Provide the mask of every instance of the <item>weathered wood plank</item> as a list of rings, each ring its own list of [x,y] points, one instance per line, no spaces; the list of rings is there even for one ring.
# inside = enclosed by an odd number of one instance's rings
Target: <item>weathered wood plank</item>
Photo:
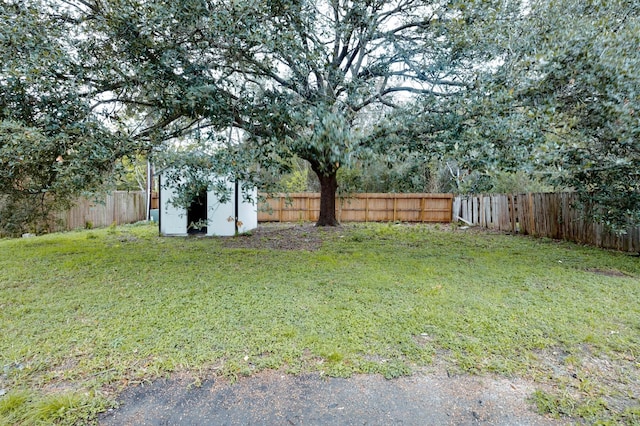
[[[338,220],[347,222],[386,221],[420,222],[450,222],[453,215],[453,194],[430,194],[426,193],[410,194],[391,194],[369,193],[367,194],[354,194],[336,198]],[[319,213],[320,193],[293,193],[288,195],[277,194],[270,197],[265,195],[258,208],[258,220],[262,222],[274,221],[291,222],[302,220],[317,220]],[[274,198],[279,200],[275,209],[273,203]]]
[[[633,252],[640,252],[640,227],[630,227],[626,234],[618,235],[608,230],[602,225],[584,219],[590,213],[577,207],[577,196],[572,193],[543,193],[539,194],[524,194],[470,195],[457,197],[452,201],[454,219],[459,218],[470,224],[512,232],[577,242],[595,246]]]

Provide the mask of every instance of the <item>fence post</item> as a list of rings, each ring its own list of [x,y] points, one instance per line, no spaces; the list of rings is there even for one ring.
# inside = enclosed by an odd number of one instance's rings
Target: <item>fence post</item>
[[[394,193],[393,202],[393,220],[391,221],[395,222],[396,220],[397,201],[396,195]]]
[[[116,225],[119,225],[118,221],[118,217],[117,200],[115,193],[110,194],[112,195],[108,195],[112,198],[113,202],[113,215],[112,219],[114,219],[110,222],[114,223],[114,221]]]
[[[306,198],[306,204],[305,202],[306,210],[306,220],[309,221],[310,221],[310,198],[308,195]]]
[[[365,223],[369,222],[368,221],[369,205],[369,198],[368,193],[365,197]]]
[[[458,195],[453,199],[452,204],[452,215],[451,219],[454,223],[460,215],[461,205],[462,204],[461,199]]]
[[[536,235],[535,229],[534,210],[533,195],[532,193],[528,193],[528,199],[529,205],[528,203],[529,221],[530,230],[529,234],[532,235]]]

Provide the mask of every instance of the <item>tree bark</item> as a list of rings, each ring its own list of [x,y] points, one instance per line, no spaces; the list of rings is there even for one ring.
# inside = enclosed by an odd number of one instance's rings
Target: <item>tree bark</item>
[[[318,220],[315,226],[339,226],[339,223],[336,218],[336,205],[335,201],[338,184],[337,181],[337,170],[330,174],[326,175],[317,171],[316,172],[320,182],[321,191],[320,200],[320,211]]]

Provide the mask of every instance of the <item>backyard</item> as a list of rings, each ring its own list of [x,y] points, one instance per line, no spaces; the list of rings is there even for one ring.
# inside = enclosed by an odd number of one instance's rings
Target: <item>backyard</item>
[[[479,231],[447,225],[387,224],[346,225],[327,229],[304,224],[262,227],[250,234],[229,238],[164,238],[157,235],[157,227],[143,224],[0,241],[0,424],[74,423],[95,421],[97,414],[115,405],[119,393],[130,385],[174,374],[187,375],[195,386],[211,376],[233,379],[267,369],[294,374],[316,372],[328,376],[346,377],[369,372],[392,379],[437,363],[451,375],[489,375],[524,378],[534,383],[537,390],[530,395],[531,404],[541,413],[571,421],[640,424],[640,260],[633,255],[580,246],[570,243]]]

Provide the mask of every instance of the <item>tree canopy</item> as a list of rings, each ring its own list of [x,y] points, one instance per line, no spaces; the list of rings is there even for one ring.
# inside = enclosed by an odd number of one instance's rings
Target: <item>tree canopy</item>
[[[489,1],[471,0],[266,0],[246,1],[188,0],[177,2],[130,0],[28,0],[1,3],[0,134],[0,192],[18,200],[30,196],[69,199],[72,194],[99,186],[120,157],[144,152],[159,158],[179,140],[198,143],[195,159],[182,161],[183,167],[210,168],[253,180],[261,169],[285,166],[292,157],[306,160],[319,179],[322,197],[319,225],[336,225],[335,210],[338,171],[374,153],[396,162],[435,155],[450,157],[474,170],[535,169],[548,175],[558,187],[572,188],[604,207],[593,210],[615,227],[630,219],[640,221],[638,159],[638,5],[628,0]],[[241,137],[227,140],[228,129],[235,129]]]
[[[158,137],[162,139],[194,133],[216,142],[216,132],[229,127],[241,128],[247,136],[243,147],[259,163],[295,155],[308,161],[320,180],[322,196],[319,225],[335,225],[335,197],[338,168],[350,163],[382,123],[387,134],[395,132],[383,120],[384,114],[411,98],[428,98],[434,112],[439,99],[459,94],[473,83],[477,62],[484,53],[468,36],[479,7],[488,8],[487,3],[410,0],[353,2],[336,0],[294,1],[206,2],[196,0],[166,4],[130,1],[78,3],[72,13],[88,27],[94,36],[86,43],[102,57],[91,59],[105,65],[95,69],[92,78],[98,90],[108,89],[110,94],[100,102],[116,102],[144,117],[145,123],[132,137],[137,138]]]
[[[84,64],[74,59],[74,47],[68,44],[68,28],[63,16],[39,2],[3,2],[0,7],[0,225],[9,233],[23,231],[24,224],[42,222],[51,210],[68,204],[70,200],[81,192],[97,188],[112,171],[114,162],[129,150],[126,141],[109,129],[91,110],[83,79]]]
[[[618,0],[564,1],[539,0],[530,2],[529,11],[519,19],[507,24],[497,44],[502,63],[495,73],[488,76],[479,97],[473,103],[474,113],[465,139],[470,143],[465,154],[476,167],[498,167],[542,172],[558,187],[576,190],[591,216],[622,232],[631,223],[640,223],[640,50],[640,6],[636,1]]]

